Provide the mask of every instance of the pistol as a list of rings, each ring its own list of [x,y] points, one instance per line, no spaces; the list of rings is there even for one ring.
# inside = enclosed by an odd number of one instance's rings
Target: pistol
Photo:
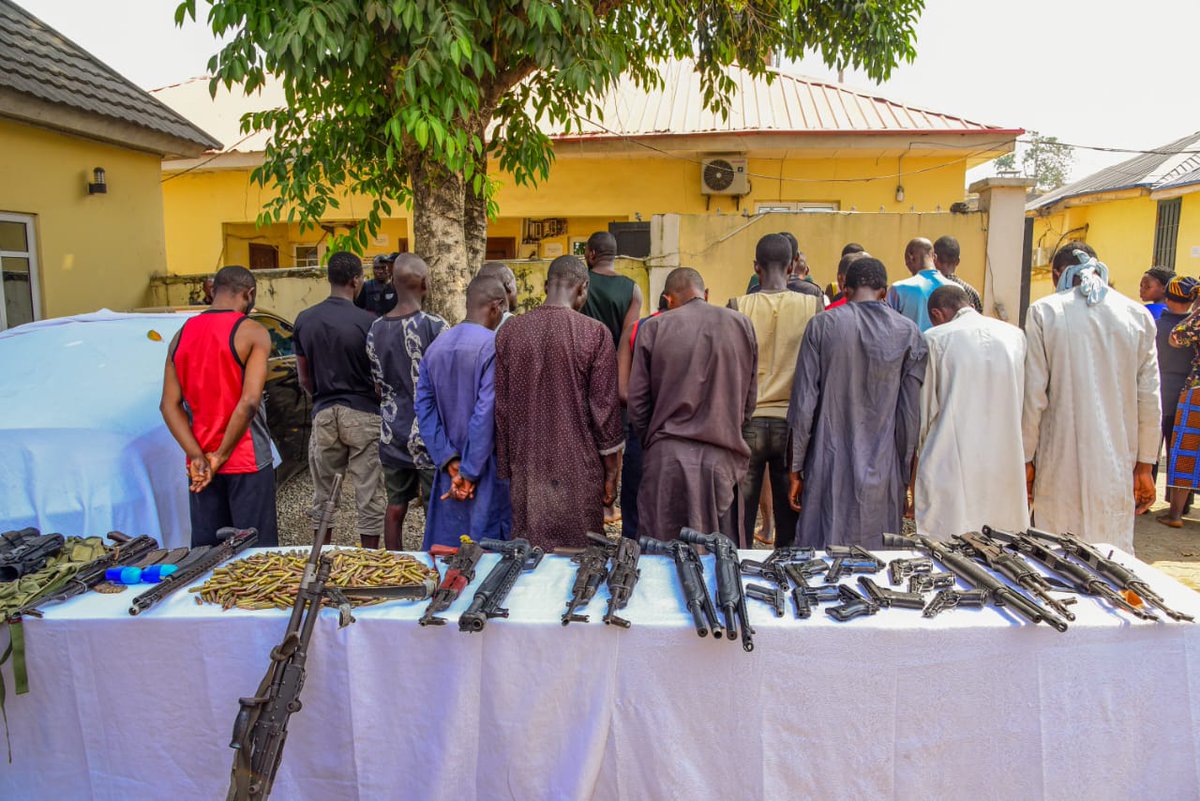
[[[861,575],[858,579],[859,586],[865,591],[867,597],[878,606],[884,608],[896,607],[916,609],[923,609],[925,605],[924,597],[920,593],[904,592],[878,586],[871,578]]]
[[[901,558],[893,559],[888,565],[889,582],[893,585],[902,585],[909,577],[919,574],[929,574],[933,572],[933,564],[931,559],[927,557],[918,557],[914,558]]]
[[[981,589],[966,590],[950,589],[940,590],[924,609],[923,616],[929,618],[936,617],[940,612],[960,607],[981,607],[987,604],[989,600],[989,591]]]
[[[913,575],[908,578],[908,593],[921,593],[952,588],[956,585],[956,578],[953,573],[945,572]]]
[[[753,584],[748,584],[745,588],[745,595],[750,598],[762,601],[772,606],[774,610],[776,617],[783,617],[785,613],[784,591],[778,587],[772,588],[761,585]]]

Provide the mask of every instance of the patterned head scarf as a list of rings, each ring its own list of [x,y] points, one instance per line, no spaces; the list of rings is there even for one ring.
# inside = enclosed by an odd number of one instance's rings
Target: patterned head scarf
[[[1075,250],[1073,252],[1078,263],[1069,266],[1064,270],[1057,284],[1057,292],[1065,292],[1076,289],[1085,297],[1087,305],[1092,306],[1104,299],[1109,289],[1108,283],[1109,273],[1107,266],[1093,257],[1089,256],[1082,250]],[[1081,280],[1078,288],[1074,284],[1076,276]]]
[[[1166,293],[1169,299],[1182,303],[1195,301],[1200,295],[1200,281],[1192,277],[1178,276],[1170,280],[1167,286]]]

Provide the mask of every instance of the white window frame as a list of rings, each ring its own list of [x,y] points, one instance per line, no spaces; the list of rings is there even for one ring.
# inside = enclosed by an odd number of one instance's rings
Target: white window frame
[[[840,211],[840,202],[834,201],[827,202],[811,201],[760,201],[756,206],[756,214],[773,213],[832,213]]]
[[[293,245],[293,265],[298,268],[305,267],[320,267],[323,257],[323,246],[319,243],[297,243]],[[316,264],[301,264],[298,255],[298,248],[316,248]]]
[[[29,260],[30,280],[34,321],[42,319],[41,308],[39,267],[38,261],[35,219],[33,215],[0,212],[0,222],[12,222],[25,224],[27,251],[16,251],[0,250],[0,259],[6,257],[25,258]],[[0,331],[8,330],[3,282],[0,279]]]

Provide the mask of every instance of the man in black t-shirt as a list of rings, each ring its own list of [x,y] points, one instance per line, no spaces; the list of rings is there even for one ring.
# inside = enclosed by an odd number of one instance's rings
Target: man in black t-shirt
[[[389,255],[382,254],[375,257],[373,263],[373,278],[365,282],[360,293],[354,300],[354,304],[360,308],[370,312],[378,317],[390,312],[396,306],[397,298],[392,283],[392,267],[399,253],[393,253]]]
[[[384,523],[385,499],[380,491],[381,471],[379,456],[380,406],[367,353],[367,335],[376,316],[355,306],[353,300],[363,287],[363,267],[358,257],[345,251],[332,254],[328,267],[330,294],[326,300],[300,313],[295,322],[294,341],[299,381],[313,401],[313,422],[308,461],[315,491],[310,515],[315,529],[319,524],[321,510],[331,491],[334,476],[344,472],[354,486],[360,539],[363,547],[378,549]],[[330,531],[323,532],[328,542]]]

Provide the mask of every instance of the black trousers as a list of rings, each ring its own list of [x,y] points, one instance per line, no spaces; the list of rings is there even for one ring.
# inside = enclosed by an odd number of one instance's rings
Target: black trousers
[[[637,500],[642,477],[643,450],[640,440],[633,430],[631,425],[627,424],[625,435],[625,448],[622,460],[620,497],[622,536],[636,539],[638,535],[638,511]]]
[[[273,547],[278,545],[278,525],[277,521],[274,468],[269,465],[255,473],[243,474],[217,474],[206,488],[198,493],[190,493],[191,547],[217,544],[216,532],[225,526],[241,529],[255,528],[258,532],[257,547]]]
[[[739,487],[739,500],[741,504],[746,547],[752,547],[752,540],[764,479],[764,473],[768,473],[772,492],[772,505],[775,522],[775,547],[789,547],[794,543],[799,515],[791,507],[788,501],[789,481],[789,450],[788,443],[789,428],[786,420],[781,418],[755,417],[743,427],[743,437],[750,449],[749,468]]]

